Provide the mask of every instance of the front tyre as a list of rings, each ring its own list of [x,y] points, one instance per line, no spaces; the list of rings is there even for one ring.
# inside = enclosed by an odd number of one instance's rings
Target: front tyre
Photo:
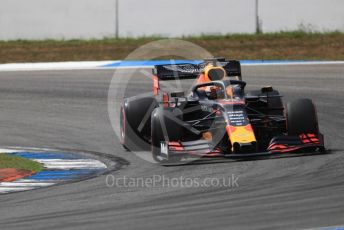
[[[127,98],[123,101],[120,112],[120,138],[122,146],[126,149],[132,151],[139,151],[148,150],[150,146],[150,138],[151,130],[150,132],[151,124],[150,125],[151,119],[150,119],[152,111],[158,106],[156,101],[153,97],[134,97],[130,98]]]
[[[312,134],[317,134],[319,133],[317,116],[315,107],[313,103],[310,99],[298,99],[287,104],[287,129],[289,135]]]
[[[181,156],[173,156],[169,155],[168,150],[168,146],[165,142],[178,141],[181,139],[182,133],[182,127],[176,121],[182,121],[182,114],[181,110],[177,109],[166,109],[159,107],[154,110],[152,114],[151,121],[151,144],[152,156],[154,160],[160,163],[176,163],[181,160]]]
[[[126,114],[123,106],[121,106],[120,115],[120,141],[122,146],[125,150],[129,151],[129,149],[127,145],[129,144],[128,135],[128,131],[130,134],[131,130],[132,129],[129,129],[126,117]]]

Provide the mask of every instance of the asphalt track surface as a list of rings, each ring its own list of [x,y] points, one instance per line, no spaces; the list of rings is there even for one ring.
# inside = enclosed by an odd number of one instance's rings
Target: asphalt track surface
[[[0,72],[0,146],[14,146],[67,148],[102,152],[124,158],[129,164],[113,174],[118,177],[140,177],[149,178],[155,175],[163,175],[169,178],[184,176],[203,179],[208,177],[219,178],[229,177],[233,174],[238,177],[238,187],[198,187],[193,188],[177,187],[137,187],[133,188],[107,187],[103,176],[80,182],[31,191],[0,196],[0,229],[212,229],[298,229],[344,225],[344,143],[343,139],[344,113],[344,65],[306,65],[302,66],[243,66],[243,76],[251,88],[267,85],[274,85],[285,97],[285,101],[301,97],[311,97],[318,108],[320,129],[324,133],[329,154],[324,155],[266,160],[235,162],[220,161],[182,166],[165,167],[150,163],[121,149],[118,139],[114,135],[107,112],[107,97],[108,89],[114,70],[39,71],[35,72]],[[138,92],[146,86],[138,80],[131,84]],[[128,72],[123,70],[123,76]]]

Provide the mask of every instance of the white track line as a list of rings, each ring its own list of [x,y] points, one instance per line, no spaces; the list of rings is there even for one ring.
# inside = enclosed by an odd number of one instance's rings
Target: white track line
[[[3,193],[7,193],[14,192],[23,191],[35,189],[35,187],[4,187],[6,186],[2,187],[1,185],[0,190],[0,194]]]
[[[39,181],[35,182],[32,180],[29,181],[31,182],[27,182],[24,180],[20,181],[10,182],[0,182],[0,186],[3,187],[37,187],[50,186],[55,184],[56,183],[51,183]]]
[[[58,62],[36,63],[18,63],[0,64],[0,71],[28,71],[49,70],[67,70],[88,69],[95,69],[100,68],[100,66],[108,65],[109,64],[113,64],[120,61],[82,61],[80,62]]]
[[[22,191],[30,190],[43,187],[51,186],[57,183],[53,182],[39,180],[35,180],[19,179],[19,180],[12,182],[0,182],[0,194],[6,194],[6,193]]]
[[[103,169],[107,168],[107,166],[101,162],[97,160],[89,159],[75,159],[71,160],[61,159],[33,159],[33,160],[38,162],[44,164],[44,167],[50,169],[99,169]]]
[[[24,151],[19,150],[9,149],[0,149],[0,153],[11,153],[22,152]]]

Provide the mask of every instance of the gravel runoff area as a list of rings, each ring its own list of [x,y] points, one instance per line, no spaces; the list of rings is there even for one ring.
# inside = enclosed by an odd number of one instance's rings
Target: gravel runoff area
[[[215,56],[219,57],[223,56],[235,59],[258,59],[271,60],[275,59],[288,60],[344,60],[344,34],[339,32],[325,33],[283,32],[282,33],[262,34],[253,35],[239,34],[219,36],[185,37],[181,39],[197,44],[207,50]],[[125,59],[129,53],[141,46],[149,42],[162,39],[162,37],[135,38],[137,39],[123,38],[119,39],[109,38],[101,40],[75,40],[57,41],[53,40],[37,41],[0,41],[0,63],[27,62],[44,62],[67,61],[109,60],[118,60]]]

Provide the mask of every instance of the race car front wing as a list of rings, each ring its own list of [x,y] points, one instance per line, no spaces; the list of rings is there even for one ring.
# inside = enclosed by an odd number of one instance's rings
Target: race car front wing
[[[258,156],[269,155],[277,153],[293,153],[309,151],[312,152],[317,150],[321,152],[325,151],[324,144],[324,139],[322,134],[302,134],[298,136],[279,136],[272,138],[268,147],[265,151],[261,152],[247,153],[242,152],[240,153],[234,153],[224,152],[219,148],[213,147],[210,141],[205,140],[201,140],[182,142],[181,141],[167,142],[168,141],[161,142],[161,155],[167,157],[175,155],[188,155],[202,157],[232,157],[234,158],[241,157]]]
[[[314,149],[318,149],[321,151],[325,150],[324,149],[324,138],[322,134],[302,134],[298,136],[282,136],[274,137],[270,142],[270,144],[267,150],[273,153],[275,152],[279,152],[283,153],[288,152],[296,152],[301,150]]]

